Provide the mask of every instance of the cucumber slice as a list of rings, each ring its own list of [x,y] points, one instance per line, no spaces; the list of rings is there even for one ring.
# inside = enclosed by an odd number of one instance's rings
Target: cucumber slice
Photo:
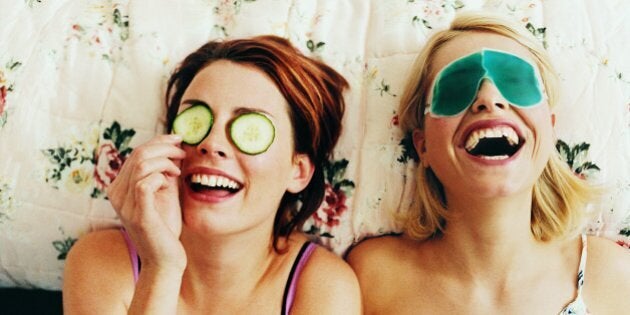
[[[242,152],[251,155],[259,154],[265,152],[273,142],[275,137],[275,129],[273,124],[269,118],[260,113],[251,112],[239,116],[230,124],[230,135],[235,145]]]
[[[209,133],[213,124],[213,115],[211,110],[208,106],[201,104],[194,105],[186,109],[177,115],[173,122],[172,129],[174,133],[182,136],[183,142],[192,145],[198,145]]]

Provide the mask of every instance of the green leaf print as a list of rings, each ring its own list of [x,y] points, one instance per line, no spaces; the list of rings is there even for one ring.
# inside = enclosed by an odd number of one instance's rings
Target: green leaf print
[[[323,50],[324,46],[325,46],[325,42],[321,42],[321,41],[316,43],[312,40],[309,39],[306,43],[306,45],[310,52],[314,53]]]
[[[586,178],[592,173],[601,169],[594,163],[589,161],[585,161],[588,155],[588,151],[590,147],[590,144],[583,142],[576,145],[572,147],[568,145],[568,144],[561,140],[557,140],[556,145],[556,149],[560,154],[562,158],[577,175],[581,177]]]
[[[77,240],[77,238],[67,237],[65,237],[60,240],[56,240],[52,242],[53,247],[59,252],[58,256],[57,257],[58,260],[65,260],[70,249],[74,244]],[[62,234],[65,234],[60,226],[59,230],[60,230]]]
[[[528,22],[525,27],[538,39],[542,42],[544,48],[547,48],[546,33],[546,27],[543,27],[537,28],[530,22]]]

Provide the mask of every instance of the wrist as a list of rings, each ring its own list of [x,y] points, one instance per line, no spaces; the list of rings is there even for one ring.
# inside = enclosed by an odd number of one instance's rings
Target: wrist
[[[167,262],[163,261],[156,263],[150,261],[142,262],[141,273],[149,274],[153,277],[168,278],[177,278],[182,276],[186,266],[185,260],[183,261],[171,261]]]

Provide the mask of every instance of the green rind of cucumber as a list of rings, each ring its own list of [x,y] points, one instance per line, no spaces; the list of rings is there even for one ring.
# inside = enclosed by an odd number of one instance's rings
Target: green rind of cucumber
[[[242,152],[251,155],[260,154],[268,150],[275,138],[275,129],[273,124],[269,118],[262,114],[253,112],[241,115],[232,122],[230,126],[230,135],[235,145]]]
[[[198,145],[209,133],[213,123],[213,115],[211,110],[208,106],[199,104],[189,107],[177,115],[173,122],[172,131],[181,136],[184,143],[192,145]]]

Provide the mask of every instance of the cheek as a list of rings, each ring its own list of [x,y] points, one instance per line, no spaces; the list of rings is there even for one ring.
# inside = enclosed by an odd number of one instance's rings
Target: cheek
[[[534,153],[538,152],[542,164],[546,164],[546,162],[555,149],[555,133],[552,119],[552,114],[548,106],[539,106],[541,107],[534,108],[526,112],[526,116],[529,121],[529,125],[534,129],[534,134],[537,148]]]
[[[442,146],[447,145],[451,142],[453,138],[458,125],[458,120],[450,118],[430,118],[425,121],[425,127],[426,143],[427,149]]]
[[[529,120],[534,127],[535,125],[536,133],[542,138],[551,138],[552,141],[554,137],[554,119],[550,110],[548,106],[540,106],[529,111],[527,113]]]
[[[249,156],[243,153],[244,162],[249,169],[260,174],[265,174],[271,179],[276,178],[272,175],[280,175],[286,168],[291,166],[292,160],[292,149],[293,143],[287,136],[277,134],[271,146],[267,151],[257,155]]]

